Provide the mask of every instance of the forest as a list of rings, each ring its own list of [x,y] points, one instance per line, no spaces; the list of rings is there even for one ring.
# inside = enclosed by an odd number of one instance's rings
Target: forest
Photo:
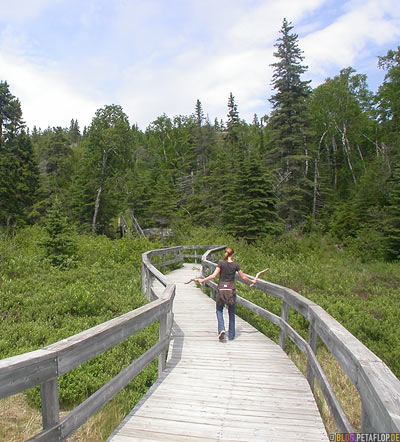
[[[43,224],[57,199],[68,218],[69,224],[79,231],[116,237],[118,216],[134,214],[142,227],[177,228],[181,225],[215,226],[238,238],[253,242],[265,235],[277,235],[294,230],[301,234],[316,232],[333,236],[341,247],[351,247],[366,259],[397,260],[400,253],[400,166],[399,158],[400,78],[400,47],[377,58],[377,68],[385,71],[384,80],[374,95],[368,88],[367,77],[348,66],[313,90],[303,78],[307,71],[297,35],[285,18],[275,45],[270,115],[255,116],[251,124],[242,120],[233,92],[228,98],[226,121],[210,120],[199,99],[194,104],[194,114],[173,116],[161,115],[143,131],[131,123],[120,105],[107,105],[97,110],[89,127],[80,128],[78,121],[73,119],[69,127],[27,128],[23,120],[22,105],[5,80],[0,82],[0,227],[8,231],[25,225]]]
[[[136,238],[133,231],[120,241],[119,219],[131,220],[133,214],[142,228],[168,229],[172,234],[167,244],[233,244],[249,275],[269,264],[269,281],[292,288],[323,307],[388,365],[398,377],[400,373],[398,332],[395,326],[399,313],[400,259],[400,46],[377,58],[377,67],[386,73],[375,94],[368,87],[367,76],[347,67],[314,89],[304,78],[308,70],[293,25],[284,19],[274,54],[270,115],[255,115],[251,123],[242,120],[233,90],[227,98],[227,120],[210,120],[199,98],[191,115],[160,116],[143,131],[131,124],[122,107],[114,104],[98,109],[88,127],[81,128],[77,120],[72,119],[69,127],[28,128],[23,119],[23,105],[4,79],[0,79],[0,318],[0,358],[31,351],[98,324],[144,304],[140,291],[140,256],[144,251],[164,246],[160,239]],[[60,382],[60,400],[65,410],[97,389],[105,377],[125,363],[123,347]],[[156,367],[151,367],[112,407],[120,410],[105,423],[104,413],[91,427],[92,435],[84,440],[104,440],[155,379]],[[8,402],[0,406],[4,434],[34,434],[24,422],[17,427]],[[350,400],[355,394],[344,388],[335,365],[331,381],[343,401],[348,400],[352,423],[359,429],[360,413]],[[157,330],[149,330],[129,344],[132,354],[140,354],[157,336]],[[243,292],[245,297],[279,315],[276,305],[255,293]],[[271,338],[277,337],[268,324],[238,312]],[[27,401],[34,410],[40,400],[38,390],[27,392]],[[307,330],[299,317],[293,316],[290,324],[302,333]]]

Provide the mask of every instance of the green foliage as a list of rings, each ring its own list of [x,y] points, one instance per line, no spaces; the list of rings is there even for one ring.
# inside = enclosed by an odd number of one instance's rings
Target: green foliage
[[[61,201],[56,197],[54,200],[51,210],[49,211],[45,227],[47,233],[47,237],[42,243],[45,248],[46,256],[52,265],[62,268],[66,268],[74,263],[76,247],[71,236],[72,231],[68,223],[68,219],[63,213],[63,209]]]
[[[121,106],[107,105],[97,111],[90,126],[81,132],[77,121],[72,119],[69,128],[33,129],[29,136],[23,133],[22,110],[18,99],[11,94],[7,82],[0,83],[0,224],[8,228],[27,223],[43,223],[46,210],[55,194],[61,198],[66,207],[69,220],[79,232],[90,232],[116,237],[115,221],[123,213],[134,213],[142,228],[160,227],[167,228],[180,223],[224,229],[234,237],[255,241],[267,234],[300,229],[305,232],[321,231],[330,234],[365,261],[380,259],[396,260],[396,221],[395,208],[396,180],[388,179],[397,160],[399,106],[398,102],[399,50],[391,50],[379,60],[379,66],[386,71],[385,79],[375,97],[368,88],[366,75],[357,73],[352,67],[346,67],[313,90],[303,76],[307,70],[292,24],[284,19],[275,47],[272,85],[272,112],[259,118],[255,115],[251,125],[242,120],[232,91],[229,96],[226,120],[211,124],[199,99],[192,115],[170,117],[162,113],[143,131],[130,124]],[[386,239],[380,244],[383,232]]]
[[[384,82],[379,88],[376,98],[378,109],[379,119],[382,126],[384,139],[394,146],[399,143],[400,107],[400,46],[398,46],[396,50],[389,50],[385,56],[378,57],[379,61],[378,66],[386,71]]]
[[[8,83],[6,82],[0,81],[0,149],[2,148],[3,142],[8,140],[11,137],[20,132],[24,125],[22,118],[22,112],[19,100],[11,94]]]
[[[0,225],[10,227],[8,226],[25,224],[29,219],[30,212],[37,196],[37,192],[39,187],[39,170],[33,152],[31,140],[24,132],[14,135],[10,135],[2,144],[0,148]]]
[[[212,229],[194,229],[183,234],[187,244],[206,243],[231,246],[235,250],[236,260],[246,274],[254,275],[261,269],[268,267],[270,271],[261,277],[271,282],[294,290],[322,307],[365,345],[387,364],[397,377],[400,377],[400,361],[398,357],[400,352],[397,325],[400,312],[400,263],[363,262],[355,255],[353,250],[344,251],[337,247],[333,239],[313,234],[306,236],[291,232],[277,237],[267,236],[252,244],[232,238]],[[280,316],[281,312],[281,301],[247,287],[239,286],[239,294],[260,306]],[[253,325],[272,339],[277,340],[280,330],[268,322],[239,307],[238,312]],[[302,316],[291,309],[289,320],[290,325],[307,340],[309,323]]]
[[[277,50],[273,55],[279,60],[271,65],[274,69],[272,83],[275,93],[269,100],[272,104],[272,111],[268,126],[271,132],[271,147],[270,156],[276,170],[280,184],[280,196],[279,213],[289,227],[301,224],[302,219],[309,210],[312,184],[307,174],[307,169],[306,165],[309,160],[309,152],[312,148],[311,141],[311,130],[308,101],[307,100],[311,92],[309,81],[305,81],[300,78],[306,71],[308,67],[301,64],[304,58],[298,44],[298,35],[292,32],[293,26],[284,19],[276,45]]]
[[[120,106],[113,105],[97,110],[83,144],[84,150],[80,166],[74,177],[72,185],[72,194],[70,205],[76,221],[90,225],[93,233],[111,233],[109,229],[111,221],[116,215],[118,211],[124,211],[124,189],[121,185],[130,168],[134,151],[133,140],[133,133],[129,124],[128,118]]]
[[[144,239],[124,239],[113,241],[101,236],[80,236],[77,245],[77,266],[61,270],[43,259],[44,253],[41,244],[47,236],[45,228],[31,227],[21,231],[14,237],[0,235],[0,319],[2,331],[0,339],[0,359],[44,347],[139,307],[147,302],[141,294],[141,280],[140,271],[141,255],[144,251],[161,246]],[[157,341],[159,332],[156,324],[111,350],[67,374],[60,379],[60,400],[63,407],[77,404],[109,380]],[[156,378],[157,369],[154,364],[128,387],[128,401],[138,400],[146,389]],[[27,393],[30,401],[35,404],[39,403],[39,389],[33,389]]]
[[[264,234],[273,234],[278,232],[277,200],[274,193],[272,177],[263,170],[260,165],[251,158],[246,158],[242,162],[234,182],[232,197],[227,201],[223,216],[225,220],[225,226],[226,231],[236,236],[250,241],[254,241]]]
[[[400,159],[394,166],[389,182],[391,183],[387,209],[388,213],[388,224],[386,232],[386,254],[389,260],[400,260]]]

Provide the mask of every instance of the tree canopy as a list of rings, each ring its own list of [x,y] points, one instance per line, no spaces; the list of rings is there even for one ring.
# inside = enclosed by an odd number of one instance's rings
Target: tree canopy
[[[302,232],[319,231],[333,236],[343,244],[361,243],[365,253],[398,260],[400,239],[398,224],[400,81],[400,47],[378,58],[378,68],[385,70],[385,78],[375,94],[368,89],[367,76],[348,66],[314,89],[304,77],[308,69],[294,26],[284,18],[275,46],[272,83],[273,92],[269,99],[272,107],[269,115],[256,116],[250,124],[240,118],[240,105],[231,91],[227,99],[226,119],[210,121],[199,98],[194,104],[192,115],[159,116],[143,131],[131,123],[120,105],[107,105],[97,110],[90,125],[81,131],[78,120],[72,118],[69,127],[26,130],[19,101],[12,93],[7,82],[0,81],[0,225],[8,228],[26,223],[44,223],[55,198],[63,208],[70,224],[81,230],[115,236],[118,216],[133,214],[143,227],[170,227],[178,224],[216,226],[247,241],[255,241],[264,235],[276,235],[292,229]]]

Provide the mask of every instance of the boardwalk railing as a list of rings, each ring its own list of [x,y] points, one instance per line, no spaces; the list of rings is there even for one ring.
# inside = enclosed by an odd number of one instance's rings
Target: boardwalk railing
[[[185,259],[198,261],[201,252],[207,251],[201,257],[202,273],[212,272],[217,265],[209,257],[225,247],[205,246],[186,246],[152,251],[142,254],[142,290],[150,303],[131,312],[39,350],[6,359],[0,361],[0,399],[22,392],[40,384],[42,405],[43,431],[29,441],[62,441],[71,435],[120,391],[149,364],[158,357],[160,374],[165,366],[165,355],[169,344],[173,317],[172,308],[176,287],[157,269],[164,266],[180,265]],[[255,288],[282,301],[282,313],[280,317],[238,296],[238,303],[281,328],[279,342],[283,349],[287,337],[292,340],[307,357],[307,379],[312,389],[316,377],[340,432],[354,432],[316,357],[316,345],[318,335],[358,390],[362,401],[362,432],[400,432],[400,382],[384,363],[319,306],[290,289],[260,280]],[[63,418],[59,418],[58,381],[59,377],[134,335],[159,320],[159,341],[114,378]],[[288,323],[290,307],[302,314],[309,322],[309,341],[305,341]],[[210,280],[207,284],[216,294],[216,284]]]
[[[151,257],[178,253],[178,260],[172,260],[176,263],[191,255],[183,255],[183,247],[144,253],[142,257],[142,266],[144,278],[143,291],[151,302],[146,305],[128,313],[39,350],[6,359],[0,361],[0,399],[17,394],[40,384],[42,411],[43,431],[29,440],[32,441],[63,441],[71,435],[108,402],[155,359],[159,357],[159,375],[165,367],[165,354],[169,345],[172,321],[172,308],[176,288],[151,262]],[[58,378],[136,334],[159,320],[159,341],[115,377],[67,415],[61,419],[59,415]],[[151,286],[156,280],[162,285],[158,297]],[[190,246],[189,250],[198,250]],[[198,248],[204,251],[204,247]]]
[[[292,290],[260,279],[255,288],[282,301],[282,309],[280,317],[262,308],[239,296],[236,298],[239,304],[272,323],[280,328],[279,345],[284,348],[287,337],[307,356],[307,371],[306,376],[312,390],[314,391],[314,379],[316,378],[328,405],[339,432],[346,433],[355,433],[316,357],[317,339],[319,337],[333,356],[359,392],[362,404],[361,433],[400,433],[400,382],[385,364],[381,360],[339,323],[320,307]],[[289,312],[291,307],[309,321],[309,337],[307,342],[288,324]],[[213,272],[217,264],[211,260],[211,255],[226,247],[218,247],[205,253],[202,258],[202,271],[203,275]],[[212,281],[205,283],[211,288],[212,294],[215,298],[217,285]],[[243,281],[238,277],[239,282],[248,284]]]

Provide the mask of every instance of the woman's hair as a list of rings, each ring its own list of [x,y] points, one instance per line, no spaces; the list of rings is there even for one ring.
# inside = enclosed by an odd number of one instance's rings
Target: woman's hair
[[[227,249],[226,247],[225,253],[223,258],[226,262],[228,259],[228,258],[234,254],[234,250],[232,248],[228,247]]]

